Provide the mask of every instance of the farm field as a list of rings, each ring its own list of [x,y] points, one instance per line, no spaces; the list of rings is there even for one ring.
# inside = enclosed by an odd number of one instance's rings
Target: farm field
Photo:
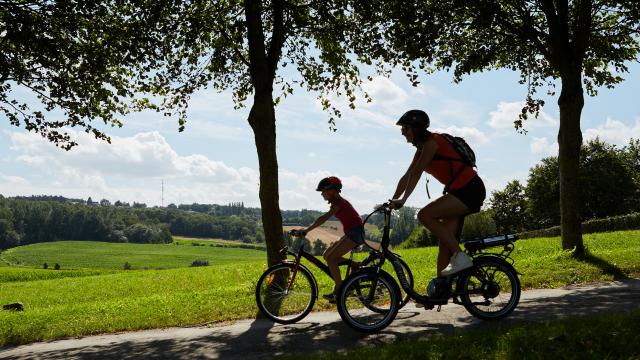
[[[257,316],[254,294],[255,283],[266,266],[266,253],[258,250],[185,245],[150,245],[91,243],[84,253],[76,252],[67,265],[60,260],[63,270],[44,270],[41,263],[45,258],[81,248],[75,244],[60,242],[11,249],[0,254],[0,260],[8,261],[11,266],[0,266],[0,305],[19,301],[25,304],[25,312],[0,311],[0,345],[17,344],[74,336],[174,326],[192,326]],[[640,276],[640,231],[616,232],[584,235],[584,239],[590,255],[583,261],[578,261],[569,254],[561,251],[559,238],[544,238],[517,241],[513,257],[524,288],[552,288],[574,283],[585,283]],[[421,248],[398,251],[413,270],[419,292],[435,274],[436,248]],[[330,291],[332,284],[328,277],[311,267],[317,277],[321,293]],[[210,256],[210,267],[188,267],[194,259],[205,259]],[[149,270],[135,270],[135,258],[146,259]],[[316,310],[334,308],[322,298],[315,305]],[[134,270],[122,270],[123,261],[128,261],[134,266]],[[118,257],[112,254],[118,249]]]
[[[178,239],[172,244],[146,244],[112,243],[85,241],[65,241],[33,244],[10,249],[0,254],[0,259],[5,263],[14,266],[33,267],[42,268],[45,262],[51,268],[57,263],[64,269],[123,269],[125,263],[129,264],[132,269],[164,269],[184,267],[189,267],[194,260],[205,260],[212,264],[219,264],[240,263],[265,258],[265,253],[259,250],[235,248],[227,248],[222,252],[220,247],[212,246],[220,242],[193,239],[185,240]]]
[[[340,239],[344,234],[341,223],[338,221],[326,221],[323,225],[319,227],[314,229],[310,232],[306,236],[312,244],[316,239],[320,239],[324,244],[329,245],[334,242]],[[284,226],[282,230],[287,231],[294,229],[299,229],[303,226]],[[376,229],[376,226],[371,224],[366,224],[365,227],[368,230],[372,229]]]

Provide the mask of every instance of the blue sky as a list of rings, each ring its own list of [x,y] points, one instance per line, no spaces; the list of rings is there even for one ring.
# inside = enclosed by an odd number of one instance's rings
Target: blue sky
[[[338,132],[331,132],[316,95],[298,88],[276,108],[281,208],[327,210],[327,205],[314,189],[320,178],[330,175],[340,176],[344,184],[343,194],[362,214],[389,198],[411,159],[415,148],[406,143],[394,123],[408,109],[423,109],[430,115],[433,131],[444,131],[465,137],[476,153],[479,173],[490,191],[501,189],[512,179],[526,180],[529,169],[544,157],[557,154],[558,109],[555,98],[544,97],[546,104],[539,118],[530,120],[525,126],[527,135],[517,133],[512,127],[526,94],[525,86],[518,84],[519,74],[508,71],[493,71],[469,76],[459,84],[453,84],[451,73],[441,72],[422,76],[420,87],[413,88],[401,72],[397,70],[390,78],[376,77],[364,86],[373,99],[371,103],[359,103],[357,110],[349,110],[344,99],[334,98],[344,114],[337,122]],[[249,206],[259,206],[257,158],[252,132],[246,121],[249,108],[234,110],[231,94],[204,90],[192,96],[186,131],[178,134],[177,121],[149,112],[128,115],[122,129],[107,129],[113,138],[112,145],[92,139],[82,132],[71,131],[80,145],[69,152],[58,149],[38,136],[0,121],[0,194],[7,196],[41,194],[86,198],[144,202],[150,205],[160,205],[162,201],[161,183],[164,179],[164,203],[225,203],[242,201]],[[583,137],[587,140],[598,136],[605,141],[623,146],[632,138],[640,138],[640,65],[632,64],[624,82],[613,89],[600,89],[597,98],[586,98],[582,119]],[[428,202],[424,175],[407,205],[421,207]],[[443,187],[431,178],[429,184],[432,197],[440,195]],[[20,100],[30,101],[31,94],[18,92]]]

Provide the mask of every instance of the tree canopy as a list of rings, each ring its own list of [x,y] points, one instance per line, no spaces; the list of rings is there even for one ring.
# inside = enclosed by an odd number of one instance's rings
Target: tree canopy
[[[142,94],[146,91],[144,78],[150,69],[157,68],[159,64],[172,49],[171,33],[183,6],[181,2],[172,0],[159,2],[144,0],[122,1],[81,1],[77,2],[33,0],[29,1],[0,1],[0,110],[12,125],[36,132],[66,150],[77,144],[66,131],[66,127],[77,127],[103,140],[110,141],[109,136],[100,126],[122,126],[122,116],[132,111],[155,107]],[[25,100],[30,95],[38,100],[34,103]],[[64,113],[59,115],[55,111]]]
[[[546,87],[549,94],[554,96],[556,83],[561,86],[558,101],[560,112],[560,126],[558,134],[559,154],[560,212],[562,222],[562,242],[565,249],[575,248],[578,254],[584,251],[580,227],[579,161],[582,138],[580,127],[581,112],[584,104],[584,88],[589,95],[596,95],[598,87],[612,87],[623,80],[622,76],[628,71],[626,63],[637,60],[640,45],[638,38],[640,31],[640,4],[636,1],[582,0],[539,0],[535,1],[493,0],[468,1],[460,0],[380,1],[352,2],[355,13],[359,15],[363,26],[356,30],[361,38],[360,46],[355,49],[360,53],[375,54],[381,62],[390,62],[408,67],[410,74],[417,66],[429,71],[453,69],[454,81],[461,81],[465,75],[492,69],[508,69],[520,72],[520,83],[527,87],[526,103],[518,119],[514,119],[515,129],[522,129],[523,123],[531,114],[537,115],[544,103],[536,94],[539,89]]]
[[[638,141],[632,139],[626,147],[619,147],[595,139],[582,146],[580,164],[580,181],[583,186],[581,190],[580,211],[582,222],[590,220],[622,215],[640,211],[638,200],[640,192],[640,184],[637,180],[640,176],[640,168],[636,168],[630,159],[636,155],[634,145]],[[558,171],[558,156],[551,156],[541,160],[541,162],[530,169],[526,186],[522,185],[516,180],[509,182],[503,190],[494,191],[491,195],[491,208],[495,222],[501,231],[520,231],[548,228],[560,224],[559,183],[557,175]]]

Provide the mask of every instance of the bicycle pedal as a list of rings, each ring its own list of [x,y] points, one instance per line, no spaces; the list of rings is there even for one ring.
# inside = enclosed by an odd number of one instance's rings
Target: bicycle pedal
[[[434,306],[433,305],[417,302],[415,302],[416,309],[417,308],[422,308],[426,310],[430,310],[433,309]]]

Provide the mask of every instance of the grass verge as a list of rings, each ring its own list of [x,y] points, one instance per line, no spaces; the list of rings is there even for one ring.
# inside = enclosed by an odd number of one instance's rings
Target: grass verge
[[[68,337],[121,331],[192,325],[255,317],[257,313],[254,295],[255,283],[266,267],[266,255],[263,251],[202,246],[149,245],[92,243],[78,244],[60,242],[19,247],[0,254],[0,259],[8,259],[13,266],[0,267],[0,304],[24,302],[25,312],[0,311],[0,345],[18,344]],[[598,282],[640,276],[640,231],[621,231],[617,232],[585,235],[584,240],[590,254],[582,261],[560,250],[560,238],[541,238],[518,241],[512,255],[516,269],[522,273],[520,280],[525,288],[552,288],[570,284]],[[427,283],[435,274],[436,248],[422,248],[399,251],[414,273],[417,292],[424,292]],[[68,256],[70,266],[59,259],[63,269],[73,266],[78,270],[60,271],[36,269],[45,261],[52,265],[54,256]],[[310,265],[319,283],[320,293],[329,292],[334,285],[328,277]],[[173,267],[166,270],[120,270],[126,260],[134,266]],[[188,268],[194,259],[210,260],[211,266],[199,268]],[[336,308],[321,297],[315,306],[315,310],[332,309]],[[134,258],[147,261],[138,263]]]
[[[640,347],[636,336],[640,331],[640,311],[634,311],[629,313],[621,314],[570,318],[539,323],[529,323],[504,326],[489,324],[481,329],[465,330],[458,330],[448,335],[436,335],[417,340],[403,341],[373,348],[361,348],[341,354],[331,353],[308,354],[285,358],[312,360],[337,359],[363,360],[376,359],[402,360],[419,359],[549,359],[640,359]]]

